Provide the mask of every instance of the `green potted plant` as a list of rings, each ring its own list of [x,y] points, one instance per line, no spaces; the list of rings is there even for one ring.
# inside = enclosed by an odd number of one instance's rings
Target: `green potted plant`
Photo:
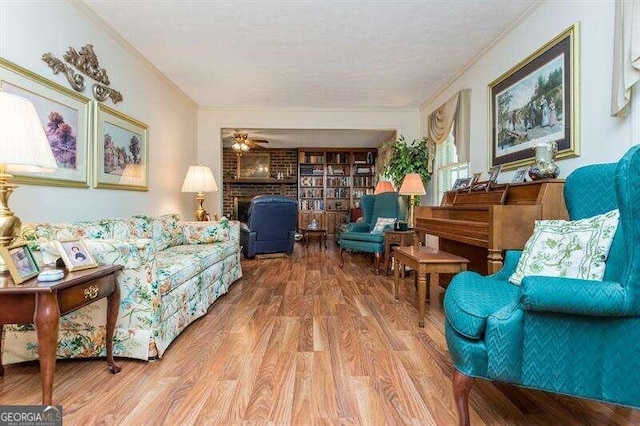
[[[392,145],[393,152],[389,161],[383,172],[384,175],[390,178],[396,188],[399,188],[405,176],[410,173],[418,173],[425,184],[429,182],[431,178],[431,174],[428,169],[429,155],[427,145],[427,138],[425,137],[415,140],[410,144],[406,143],[402,134]]]

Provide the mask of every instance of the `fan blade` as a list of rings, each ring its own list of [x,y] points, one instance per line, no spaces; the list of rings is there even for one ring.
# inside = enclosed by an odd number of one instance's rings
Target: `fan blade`
[[[260,145],[255,141],[248,139],[245,141],[248,146],[253,149],[262,149],[262,150],[266,149],[266,148]]]
[[[269,141],[265,139],[261,139],[251,138],[246,140],[249,141],[253,143],[269,143]]]

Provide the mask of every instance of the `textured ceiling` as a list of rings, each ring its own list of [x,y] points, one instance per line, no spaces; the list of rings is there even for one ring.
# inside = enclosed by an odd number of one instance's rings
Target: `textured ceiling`
[[[391,138],[395,139],[395,130],[360,130],[316,129],[231,129],[223,128],[221,132],[225,147],[229,147],[232,143],[231,141],[233,132],[241,132],[246,133],[252,138],[265,139],[269,141],[267,144],[260,144],[266,148],[314,147],[377,147],[381,143]]]
[[[416,108],[444,84],[531,6],[536,0],[514,1],[465,0],[435,1],[250,1],[123,1],[85,0],[86,4],[202,107],[349,108],[375,107],[392,108]]]

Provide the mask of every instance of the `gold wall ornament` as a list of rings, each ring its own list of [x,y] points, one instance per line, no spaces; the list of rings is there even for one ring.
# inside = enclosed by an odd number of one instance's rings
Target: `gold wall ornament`
[[[120,92],[108,87],[107,87],[97,83],[93,85],[92,90],[94,98],[102,102],[106,100],[106,99],[110,97],[114,104],[119,102],[123,100],[123,96]]]
[[[99,62],[91,44],[87,44],[86,46],[81,47],[79,52],[72,47],[69,47],[67,51],[63,56],[66,62],[74,66],[79,71],[95,80],[108,86],[110,85],[110,81],[106,69],[100,67]]]
[[[42,55],[42,60],[48,64],[53,71],[54,75],[61,73],[65,75],[70,84],[72,88],[81,93],[85,88],[85,78],[81,75],[75,72],[72,68],[68,66],[59,59],[55,57],[52,53],[46,53]]]
[[[76,91],[81,92],[85,90],[85,79],[83,74],[98,82],[92,86],[92,92],[95,99],[102,102],[109,98],[115,104],[123,100],[122,94],[118,91],[109,87],[110,81],[106,69],[101,68],[92,44],[88,44],[77,50],[73,47],[69,47],[63,56],[64,60],[70,65],[66,64],[51,53],[46,53],[42,55],[42,60],[46,62],[54,72],[54,74],[63,73],[71,85]],[[74,66],[79,73],[74,72]]]

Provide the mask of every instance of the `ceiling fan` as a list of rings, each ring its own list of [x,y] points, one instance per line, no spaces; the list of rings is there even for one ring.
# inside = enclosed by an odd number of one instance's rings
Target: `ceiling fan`
[[[269,143],[267,139],[249,138],[248,133],[236,131],[234,131],[229,139],[232,144],[231,146],[240,156],[244,152],[246,152],[250,149],[267,149],[259,144]]]

